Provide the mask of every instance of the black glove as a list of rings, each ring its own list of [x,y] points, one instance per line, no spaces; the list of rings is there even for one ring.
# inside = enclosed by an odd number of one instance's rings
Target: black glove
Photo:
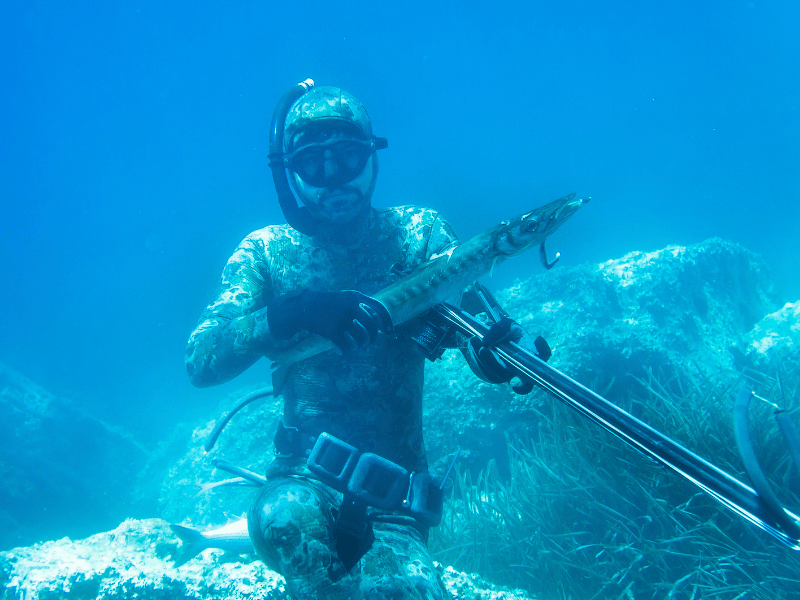
[[[468,351],[480,372],[476,375],[491,383],[502,383],[511,382],[513,391],[519,394],[529,394],[533,387],[533,382],[528,379],[523,379],[508,366],[497,354],[493,348],[498,344],[505,341],[510,341],[518,343],[525,337],[530,338],[525,330],[517,323],[506,316],[499,321],[493,324],[482,340],[477,336],[470,338],[467,344]],[[551,354],[550,349],[543,337],[537,337],[532,344],[536,350],[530,349],[543,360],[547,361]]]
[[[334,292],[305,290],[299,293],[292,293],[279,296],[268,302],[267,318],[270,330],[277,339],[288,339],[302,329],[318,334],[333,341],[344,352],[351,351],[374,342],[379,331],[389,334],[392,330],[392,320],[388,311],[378,300],[352,290]]]

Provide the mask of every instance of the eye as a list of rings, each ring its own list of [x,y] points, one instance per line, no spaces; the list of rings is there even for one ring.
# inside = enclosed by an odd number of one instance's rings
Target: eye
[[[533,232],[537,231],[539,224],[538,220],[537,219],[534,219],[527,221],[524,226],[525,231],[528,232]]]
[[[313,174],[319,169],[322,161],[323,160],[322,153],[318,151],[305,151],[299,155],[298,160],[299,167],[307,174]]]
[[[351,169],[355,169],[358,165],[361,159],[361,154],[360,149],[356,148],[349,148],[344,151],[342,156],[343,162],[347,167]]]
[[[347,168],[351,170],[355,170],[362,166],[361,163],[365,162],[365,158],[369,156],[363,144],[345,141],[339,144],[336,149],[337,153],[338,161]]]

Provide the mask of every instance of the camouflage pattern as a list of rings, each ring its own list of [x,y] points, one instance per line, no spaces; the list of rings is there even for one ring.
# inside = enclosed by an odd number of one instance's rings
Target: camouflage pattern
[[[267,322],[267,303],[272,297],[297,290],[357,290],[371,296],[426,261],[453,248],[458,242],[450,226],[434,211],[409,206],[372,210],[356,243],[346,245],[300,233],[287,225],[266,227],[247,236],[228,261],[214,300],[206,309],[188,342],[186,368],[195,386],[216,385],[237,376],[262,356],[297,342],[303,332],[286,342],[279,342],[270,334]],[[342,356],[330,351],[292,365],[282,391],[284,404],[283,421],[309,438],[325,431],[363,451],[377,453],[410,471],[428,472],[421,425],[424,359],[406,333],[412,323],[405,323],[389,335],[380,335],[373,344]],[[271,528],[267,541],[284,540],[276,547],[259,553],[286,577],[291,592],[298,597],[387,598],[437,598],[441,595],[423,540],[412,526],[375,524],[376,544],[353,570],[361,574],[340,576],[331,560],[329,507],[336,504],[318,481],[299,490],[297,482],[312,478],[302,457],[276,459],[267,471],[272,486],[261,492],[261,502],[279,506],[288,493],[294,500],[274,516],[286,527],[298,530],[294,536],[277,535]],[[366,590],[373,584],[379,587],[413,572],[415,584],[423,592],[395,595]],[[290,584],[291,569],[305,561],[312,563],[303,573],[318,573],[310,581],[300,572]],[[311,592],[332,586],[335,577],[343,595]],[[327,576],[318,575],[327,560]]]
[[[297,136],[304,132],[311,123],[317,124],[323,121],[337,121],[346,126],[354,126],[363,133],[364,139],[370,139],[372,135],[371,121],[363,104],[346,91],[336,87],[328,86],[322,86],[313,88],[301,96],[290,108],[286,118],[285,126],[286,150],[291,151],[297,144]]]

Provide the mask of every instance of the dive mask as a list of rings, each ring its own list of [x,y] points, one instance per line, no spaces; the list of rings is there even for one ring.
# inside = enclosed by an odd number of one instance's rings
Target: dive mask
[[[310,186],[321,188],[329,188],[341,186],[354,180],[365,168],[370,157],[375,151],[386,147],[385,138],[374,138],[370,140],[360,140],[348,138],[335,138],[322,142],[303,145],[286,156],[289,169]]]

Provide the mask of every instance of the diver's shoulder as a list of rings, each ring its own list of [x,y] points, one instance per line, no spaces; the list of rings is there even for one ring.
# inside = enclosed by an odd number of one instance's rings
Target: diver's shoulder
[[[285,241],[292,241],[299,233],[288,224],[281,225],[270,225],[254,231],[249,234],[245,237],[245,242],[258,243],[265,245],[276,242]]]
[[[393,207],[377,208],[375,209],[380,219],[391,221],[407,223],[414,222],[429,224],[440,218],[440,213],[436,210],[415,205],[402,205]]]

